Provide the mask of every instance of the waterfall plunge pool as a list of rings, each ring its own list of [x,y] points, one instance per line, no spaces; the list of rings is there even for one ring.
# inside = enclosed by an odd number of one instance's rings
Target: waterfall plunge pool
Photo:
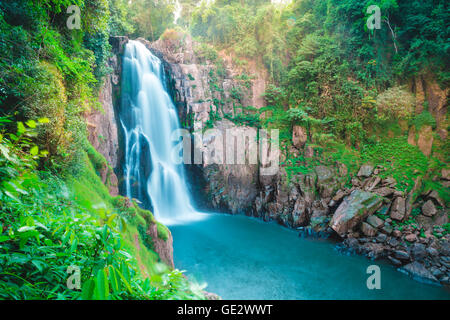
[[[274,223],[269,223],[241,215],[209,214],[205,219],[169,226],[174,239],[174,257],[175,267],[181,270],[186,270],[186,275],[200,283],[206,282],[208,286],[205,290],[215,293],[225,299],[348,299],[450,299],[450,292],[444,288],[420,283],[397,271],[393,266],[381,261],[372,261],[362,256],[354,255],[348,256],[337,251],[334,244],[328,240],[305,239],[299,237],[297,232]],[[366,272],[369,265],[378,265],[381,270],[381,289],[368,290],[366,283],[369,276]]]

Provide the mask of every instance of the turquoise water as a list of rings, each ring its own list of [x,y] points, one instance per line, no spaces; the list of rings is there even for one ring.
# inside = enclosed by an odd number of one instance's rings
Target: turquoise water
[[[174,240],[174,257],[175,265],[178,269],[187,270],[187,276],[200,282],[208,283],[206,290],[220,295],[224,299],[450,299],[450,292],[440,287],[420,283],[397,271],[391,265],[378,261],[371,261],[361,256],[347,256],[335,250],[335,244],[327,240],[301,239],[297,232],[272,223],[268,223],[243,216],[234,216],[222,214],[212,214],[203,220],[170,227]],[[366,273],[367,267],[374,263],[381,268],[381,290],[368,290],[366,283],[367,279],[370,275]]]

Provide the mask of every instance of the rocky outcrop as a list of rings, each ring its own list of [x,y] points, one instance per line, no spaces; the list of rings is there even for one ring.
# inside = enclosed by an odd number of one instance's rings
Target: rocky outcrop
[[[154,250],[159,256],[162,261],[171,268],[174,268],[173,255],[173,238],[169,230],[167,228],[168,238],[166,239],[162,239],[157,230],[157,223],[152,223],[149,227],[146,233],[150,236],[153,242],[153,246]]]
[[[428,110],[434,118],[436,122],[436,128],[434,129],[428,125],[423,126],[418,130],[413,126],[409,129],[408,142],[412,145],[417,145],[426,156],[431,156],[433,145],[435,144],[434,133],[438,135],[443,142],[447,138],[448,134],[447,130],[448,126],[447,114],[448,100],[450,91],[449,88],[442,89],[432,74],[427,73],[422,75],[418,75],[415,79],[412,89],[415,93],[416,97],[416,101],[415,114],[418,115],[424,111],[424,104],[427,102]]]
[[[117,112],[120,101],[120,84],[122,57],[124,47],[128,39],[125,37],[112,37],[110,40],[113,50],[112,55],[108,60],[108,66],[113,72],[105,76],[103,84],[99,92],[99,99],[100,107],[92,109],[85,116],[87,124],[88,134],[88,140],[97,151],[104,156],[108,164],[103,167],[99,173],[103,182],[108,188],[112,196],[117,196],[119,193],[118,179],[116,173],[119,166],[120,153],[119,150],[119,132],[117,126]]]
[[[297,148],[302,148],[305,144],[307,141],[307,133],[305,128],[301,126],[295,125],[293,127],[293,135],[292,139],[293,145]]]
[[[415,261],[411,263],[410,263],[399,269],[401,271],[409,275],[415,279],[421,282],[433,284],[437,284],[439,283],[437,279],[430,271],[426,269],[424,265],[416,261]]]
[[[398,267],[404,267],[405,272],[418,279],[419,277],[431,280],[430,273],[442,284],[450,285],[449,253],[442,248],[449,248],[450,236],[443,226],[448,222],[448,209],[436,191],[420,192],[421,183],[419,178],[408,194],[396,189],[397,181],[391,177],[383,178],[384,167],[379,166],[363,165],[351,180],[351,187],[345,185],[346,177],[342,178],[338,172],[343,172],[337,163],[335,167],[319,166],[307,173],[294,175],[288,180],[286,170],[281,170],[274,182],[265,186],[259,193],[256,199],[253,214],[266,220],[275,220],[286,226],[299,229],[301,237],[322,237],[339,236],[343,241],[339,249],[365,255],[371,259],[386,259]],[[420,263],[421,267],[416,264],[405,267],[414,262]]]

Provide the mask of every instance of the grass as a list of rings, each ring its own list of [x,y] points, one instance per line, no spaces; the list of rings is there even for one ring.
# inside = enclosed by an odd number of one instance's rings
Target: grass
[[[386,170],[380,173],[381,178],[392,177],[397,181],[397,188],[403,191],[410,191],[414,185],[414,180],[419,176],[425,175],[428,169],[428,158],[422,153],[418,147],[408,144],[406,137],[396,137],[398,138],[388,139],[376,144],[364,145],[361,152],[361,157],[364,163],[370,162],[370,163],[382,165]]]
[[[109,193],[108,189],[103,183],[97,171],[103,168],[107,163],[104,157],[100,154],[88,143],[83,154],[84,165],[77,176],[71,176],[67,178],[66,182],[69,188],[73,193],[73,197],[77,204],[85,208],[93,215],[97,215],[99,207],[105,208],[105,210],[113,213],[117,213],[127,221],[127,226],[121,233],[124,242],[124,246],[137,260],[139,269],[143,276],[153,276],[160,272],[162,267],[156,265],[159,260],[158,254],[154,251],[153,240],[145,233],[151,224],[156,224],[159,238],[165,241],[169,240],[169,230],[163,225],[155,220],[153,214],[149,211],[141,208],[133,201],[131,205],[123,196],[112,197]]]

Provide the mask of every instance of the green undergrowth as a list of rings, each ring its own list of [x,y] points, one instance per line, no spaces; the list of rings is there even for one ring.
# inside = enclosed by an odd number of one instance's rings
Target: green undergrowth
[[[320,144],[307,143],[314,151],[314,157],[310,158],[306,158],[303,153],[296,157],[287,152],[285,161],[281,163],[287,173],[288,182],[295,174],[307,174],[312,172],[314,168],[319,165],[334,166],[337,170],[343,164],[347,170],[347,176],[348,184],[352,176],[356,175],[361,165],[365,163],[369,163],[375,166],[379,165],[383,166],[378,175],[382,178],[393,177],[397,183],[396,188],[409,193],[413,188],[417,180],[420,181],[419,187],[416,191],[415,197],[428,191],[436,190],[443,201],[448,205],[450,200],[450,191],[438,181],[433,181],[433,177],[439,174],[440,170],[445,167],[445,163],[434,157],[429,158],[424,155],[417,146],[413,146],[407,143],[407,136],[397,136],[393,138],[383,138],[378,142],[364,144],[359,150],[332,139]]]
[[[424,176],[428,170],[429,164],[428,158],[422,153],[418,147],[408,144],[406,137],[397,137],[377,143],[364,145],[361,152],[363,162],[368,162],[379,165],[382,165],[385,170],[380,173],[381,178],[392,177],[397,181],[397,188],[402,190],[409,191],[413,188],[415,179],[420,176]]]
[[[180,271],[171,269],[161,262],[157,254],[145,246],[145,239],[139,236],[138,227],[147,229],[155,220],[150,212],[141,208],[122,197],[111,197],[97,174],[88,154],[84,152],[84,163],[75,175],[62,178],[50,171],[36,170],[39,158],[48,156],[33,143],[37,122],[27,122],[27,126],[19,123],[17,133],[11,134],[0,129],[0,299],[199,299],[203,299],[202,288],[186,280]],[[168,229],[157,223],[159,238],[168,239]],[[73,270],[79,270],[79,287],[73,278],[78,272]],[[9,121],[0,117],[0,125]],[[41,126],[47,122],[43,118]]]

